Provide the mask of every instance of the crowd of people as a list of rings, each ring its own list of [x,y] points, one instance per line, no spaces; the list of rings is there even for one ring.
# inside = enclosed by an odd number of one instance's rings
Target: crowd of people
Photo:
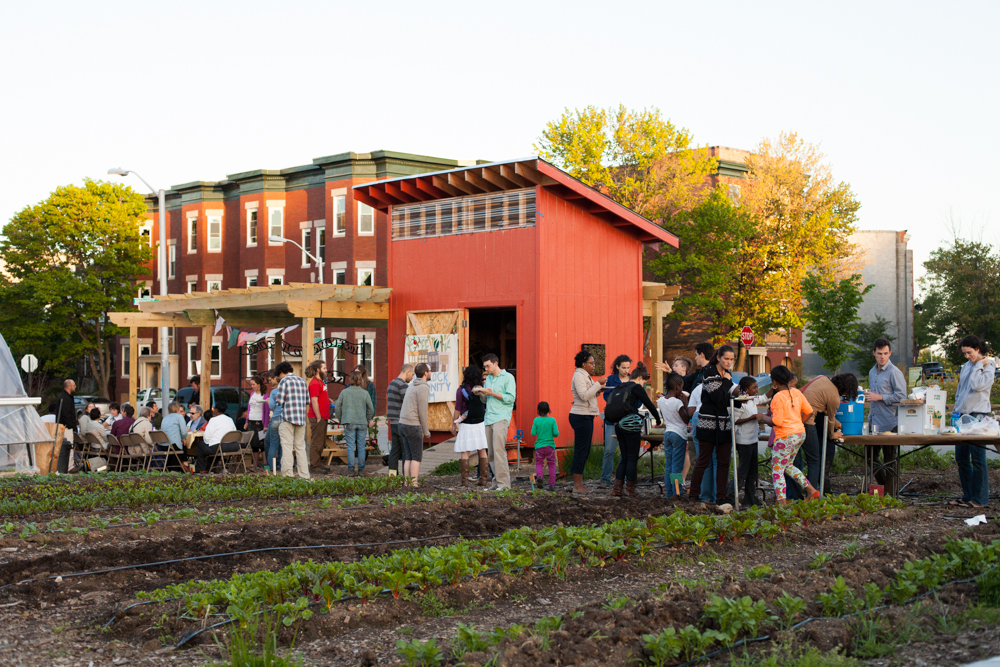
[[[655,366],[668,374],[655,403],[644,388],[651,375],[643,363],[619,354],[606,378],[596,376],[594,356],[585,350],[575,354],[568,419],[573,432],[572,491],[582,495],[590,492],[583,479],[594,438],[595,420],[601,418],[604,440],[599,487],[609,488],[612,496],[635,495],[644,420],[663,428],[664,496],[684,502],[700,501],[726,510],[740,493],[742,505],[758,504],[758,464],[762,424],[769,427],[770,480],[777,502],[820,496],[822,470],[830,471],[836,447],[829,445],[822,461],[821,433],[830,444],[843,437],[836,415],[842,401],[853,401],[859,394],[859,378],[849,373],[815,377],[800,388],[795,373],[783,364],[770,369],[770,387],[761,394],[757,379],[746,375],[734,382],[735,349],[703,343],[696,345],[692,359],[682,356]],[[44,419],[67,427],[56,467],[60,474],[78,471],[86,462],[74,459],[73,440],[91,435],[106,449],[110,440],[132,433],[129,455],[150,455],[166,449],[149,434],[159,429],[174,447],[183,450],[190,432],[197,432],[193,472],[205,472],[217,451],[241,447],[222,438],[233,431],[250,432],[251,469],[308,479],[311,473],[330,471],[322,462],[329,422],[342,426],[350,472],[365,475],[367,446],[377,407],[377,391],[363,364],[356,367],[334,403],[329,399],[326,362],[314,361],[299,378],[288,361],[252,378],[248,405],[231,418],[221,401],[205,412],[199,402],[199,377],[191,378],[193,393],[187,407],[172,401],[163,415],[153,400],[138,409],[111,402],[107,417],[92,403],[78,413],[74,405],[75,382],[69,379]],[[506,445],[516,394],[515,377],[500,367],[498,356],[487,353],[479,366],[466,366],[455,396],[452,427],[463,487],[469,487],[471,472],[484,489],[509,489],[511,484]],[[392,474],[402,474],[406,485],[417,486],[425,440],[431,436],[428,418],[430,368],[406,363],[385,390],[391,449],[384,459]],[[879,337],[872,345],[874,361],[864,393],[871,433],[897,431],[896,406],[908,396],[904,374],[891,362],[891,342]],[[955,402],[955,416],[985,417],[991,413],[990,394],[997,367],[980,338],[967,335],[959,344],[967,360],[960,373]],[[951,504],[981,508],[989,502],[985,447],[962,444],[955,451],[963,495]],[[549,489],[554,488],[558,465],[555,440],[560,434],[547,401],[541,401],[530,431],[535,440],[536,475],[541,484],[547,468]],[[868,462],[880,484],[891,484],[889,467],[899,447],[889,444],[866,448]],[[735,439],[738,460],[735,480],[730,480],[732,444]],[[191,472],[190,461],[180,460],[177,468]],[[471,454],[476,453],[478,465],[470,470]]]

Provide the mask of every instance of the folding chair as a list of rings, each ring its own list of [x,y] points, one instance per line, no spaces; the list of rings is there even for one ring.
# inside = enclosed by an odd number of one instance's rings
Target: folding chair
[[[120,443],[123,447],[122,459],[125,463],[125,470],[142,470],[145,465],[146,455],[133,453],[131,450],[145,443],[141,436],[131,434],[123,434],[119,440]]]
[[[88,467],[92,457],[107,457],[108,452],[105,449],[104,443],[92,432],[85,433],[85,438],[90,447],[89,453],[90,455],[87,459]],[[103,469],[110,470],[109,459],[105,458],[106,463]],[[96,470],[92,470],[92,472],[97,472],[101,469]]]
[[[108,458],[108,470],[120,471],[122,462],[124,457],[127,453],[124,446],[117,437],[109,433],[108,436],[107,460]]]
[[[249,431],[241,432],[241,442],[240,440],[244,472],[247,471],[246,457],[250,457],[252,463],[254,459],[254,454],[251,445],[254,433],[254,431]]]
[[[83,462],[82,469],[86,469],[87,462],[90,457],[91,451],[91,444],[85,435],[74,434],[73,441],[73,453],[80,456]],[[75,465],[75,460],[72,464]]]
[[[173,455],[176,459],[179,467],[183,461],[184,451],[172,443],[163,431],[152,431],[150,436],[154,443],[154,450],[148,459],[146,467],[147,471],[154,467],[152,462],[155,457],[158,460],[162,459],[162,470],[166,471],[168,469],[169,457]],[[166,450],[161,449],[156,445],[166,445]]]
[[[221,462],[223,473],[229,473],[226,463],[226,459],[237,459],[243,467],[243,472],[246,472],[245,463],[243,457],[243,449],[241,445],[242,433],[238,431],[231,431],[223,435],[223,436],[208,467],[208,473],[214,471],[216,464]]]

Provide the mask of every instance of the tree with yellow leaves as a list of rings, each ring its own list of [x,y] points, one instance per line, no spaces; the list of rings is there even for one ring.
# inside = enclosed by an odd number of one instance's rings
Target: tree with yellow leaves
[[[603,192],[616,201],[651,219],[657,219],[678,210],[689,210],[709,195],[706,179],[717,170],[717,160],[709,155],[707,147],[696,147],[690,132],[663,118],[659,109],[631,110],[620,104],[618,108],[602,109],[592,106],[579,110],[565,110],[560,118],[547,124],[535,148],[539,155],[585,183]]]

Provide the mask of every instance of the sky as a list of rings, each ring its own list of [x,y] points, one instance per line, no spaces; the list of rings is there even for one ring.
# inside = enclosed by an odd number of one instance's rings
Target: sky
[[[859,228],[908,230],[917,270],[933,249],[947,242],[950,219],[996,243],[1000,173],[1000,84],[994,53],[1000,2],[854,2],[550,2],[296,2],[93,2],[12,3],[0,23],[0,224],[61,185],[105,178],[108,167],[135,169],[156,188],[246,171],[292,167],[325,155],[383,149],[461,159],[496,160],[529,156],[545,124],[568,109],[598,106],[658,107],[672,122],[691,131],[697,143],[751,149],[762,139],[788,130],[821,147],[836,179],[850,184],[862,204]]]

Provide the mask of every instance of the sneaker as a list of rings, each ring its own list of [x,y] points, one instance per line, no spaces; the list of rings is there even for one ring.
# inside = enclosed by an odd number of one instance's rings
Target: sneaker
[[[554,492],[555,490],[555,485],[553,484],[549,484],[548,487],[547,487],[550,492]]]
[[[722,512],[727,514],[733,510],[733,506],[728,503],[723,503],[725,504],[718,505],[716,509]]]
[[[598,481],[597,487],[600,488],[611,488],[612,486],[611,482],[608,481],[602,478]]]
[[[382,456],[382,461],[384,466],[388,467],[389,463],[389,459],[388,455],[384,455],[386,456]]]

